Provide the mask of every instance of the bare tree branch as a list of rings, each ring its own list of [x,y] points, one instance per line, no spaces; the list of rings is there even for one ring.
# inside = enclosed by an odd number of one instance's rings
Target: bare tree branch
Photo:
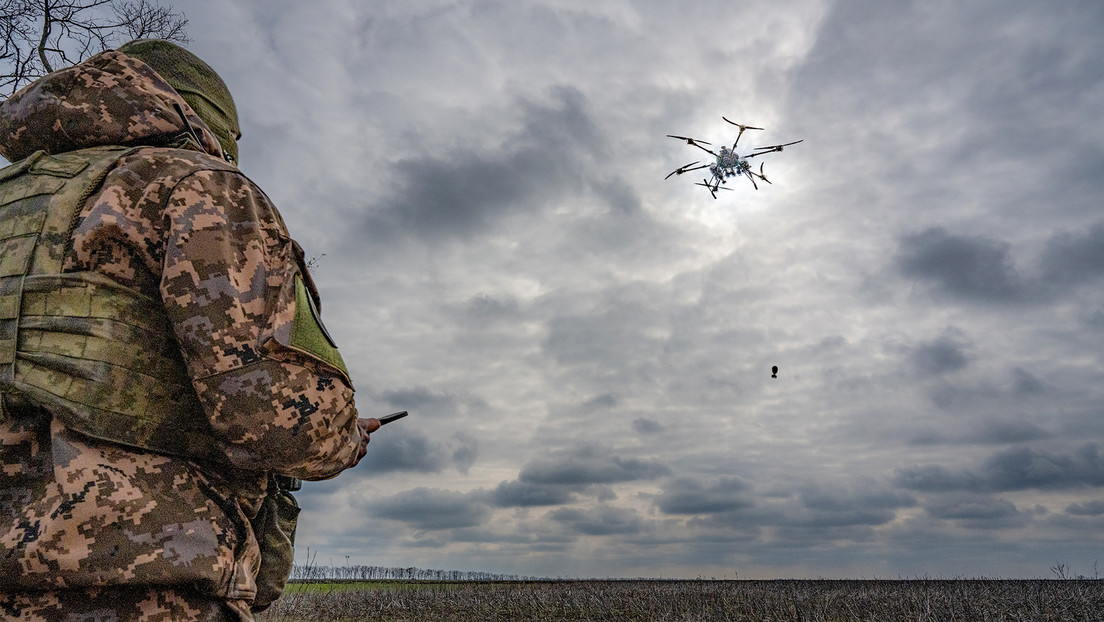
[[[135,38],[159,38],[187,44],[186,30],[188,21],[184,15],[159,4],[160,0],[0,0],[0,97],[10,95],[26,84],[56,69],[77,63],[101,51]]]
[[[183,43],[187,42],[186,33],[187,19],[172,12],[171,8],[159,6],[150,0],[130,0],[112,6],[118,25],[125,30],[130,38],[147,38],[154,37]]]
[[[2,51],[0,51],[0,62],[6,71],[0,75],[0,90],[15,90],[15,85],[20,83],[35,70],[34,57],[30,43],[35,41],[37,30],[34,26],[33,17],[36,10],[36,3],[31,0],[1,0],[0,5],[0,36],[3,36]]]

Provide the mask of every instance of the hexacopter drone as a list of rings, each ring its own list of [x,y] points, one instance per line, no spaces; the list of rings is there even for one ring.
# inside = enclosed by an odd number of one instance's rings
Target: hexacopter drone
[[[762,130],[762,128],[735,123],[722,116],[723,121],[741,128],[731,149],[722,145],[718,153],[706,147],[709,142],[678,135],[666,135],[669,137],[678,139],[709,153],[717,159],[711,164],[700,164],[700,160],[685,165],[668,174],[665,178],[705,168],[709,168],[711,178],[703,178],[702,182],[694,184],[707,188],[715,200],[717,190],[732,190],[720,187],[731,177],[746,176],[757,190],[756,177],[765,182],[772,183],[764,174],[762,162],[758,174],[751,170],[749,159],[769,153],[783,151],[784,147],[803,142],[804,139],[788,143],[755,148],[752,153],[742,156],[736,152],[739,139],[746,130]]]

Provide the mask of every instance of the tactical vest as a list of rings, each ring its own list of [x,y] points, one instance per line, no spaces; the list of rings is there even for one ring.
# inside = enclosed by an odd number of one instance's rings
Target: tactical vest
[[[226,461],[210,433],[210,427],[191,382],[162,302],[94,272],[62,272],[62,264],[81,210],[119,159],[137,148],[97,147],[52,156],[40,151],[0,171],[0,420],[10,411],[42,407],[68,427],[94,438],[196,460]]]

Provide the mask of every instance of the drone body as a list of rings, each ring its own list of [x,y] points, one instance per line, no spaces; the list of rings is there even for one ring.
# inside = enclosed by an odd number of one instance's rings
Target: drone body
[[[707,188],[716,200],[718,190],[731,190],[731,188],[721,188],[722,184],[727,184],[727,180],[734,177],[745,176],[751,181],[754,187],[758,189],[756,178],[767,183],[772,183],[764,175],[762,162],[758,173],[752,171],[749,159],[768,153],[783,151],[784,147],[802,142],[804,139],[788,143],[756,148],[750,153],[741,157],[736,150],[739,139],[746,130],[764,130],[761,128],[735,123],[722,116],[723,120],[732,125],[739,127],[740,131],[731,149],[723,146],[716,152],[708,147],[711,143],[688,137],[675,135],[666,136],[681,140],[714,156],[715,160],[713,164],[701,164],[697,161],[685,165],[668,174],[666,178],[696,170],[708,168],[711,176],[695,184]]]

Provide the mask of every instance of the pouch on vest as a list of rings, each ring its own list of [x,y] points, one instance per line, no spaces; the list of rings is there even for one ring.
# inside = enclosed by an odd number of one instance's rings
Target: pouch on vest
[[[97,147],[53,155],[40,151],[0,171],[0,393],[13,400],[40,405],[69,428],[93,438],[167,454],[216,463],[227,460],[213,436],[190,379],[161,299],[125,286],[104,275],[92,272],[63,272],[62,267],[80,211],[120,159],[140,148]]]
[[[251,521],[254,532],[260,547],[261,559],[260,568],[256,578],[257,594],[251,607],[254,612],[263,611],[279,598],[283,591],[292,569],[294,558],[294,541],[297,519],[300,509],[291,492],[300,489],[299,480],[269,473],[267,492],[257,516]]]

